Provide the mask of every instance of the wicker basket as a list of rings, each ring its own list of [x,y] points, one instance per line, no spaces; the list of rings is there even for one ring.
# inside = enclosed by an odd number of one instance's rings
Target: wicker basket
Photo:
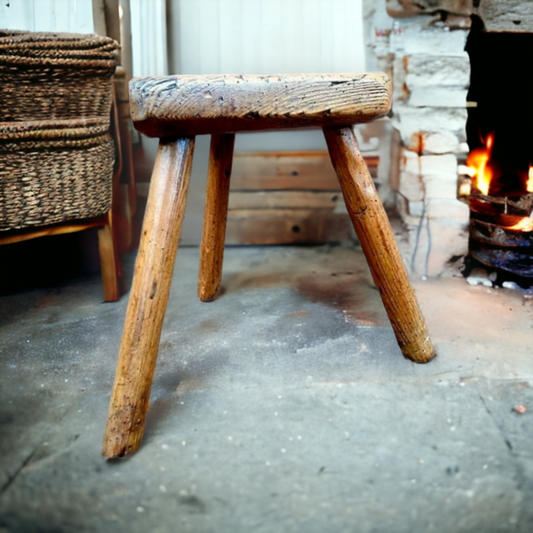
[[[91,35],[16,32],[0,31],[0,121],[11,121],[62,119],[98,116],[108,116],[112,98],[112,76],[116,68],[118,57],[118,44],[110,38]]]
[[[112,97],[112,77],[118,58],[118,45],[112,39],[89,35],[15,32],[0,31],[0,143],[0,230],[45,225],[67,220],[92,217],[105,213],[110,209],[114,154],[113,142],[109,134],[110,112]]]

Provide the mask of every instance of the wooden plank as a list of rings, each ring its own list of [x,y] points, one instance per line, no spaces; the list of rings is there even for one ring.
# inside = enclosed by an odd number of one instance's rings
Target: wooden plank
[[[63,222],[51,225],[37,227],[33,226],[26,229],[20,229],[0,231],[0,245],[20,242],[45,236],[49,236],[76,232],[91,228],[100,227],[104,226],[107,221],[107,214],[90,219],[83,219]]]
[[[344,204],[340,190],[338,192],[334,191],[328,192],[302,191],[234,191],[230,193],[229,206],[229,210],[240,209],[326,209],[334,210],[339,203]]]
[[[375,73],[371,74],[306,74],[284,75],[211,75],[203,76],[189,75],[137,78],[130,82],[130,95],[132,116],[137,129],[149,136],[163,138],[188,137],[203,134],[341,125],[345,126],[365,122],[384,115],[389,111],[391,100],[391,82],[385,74]]]
[[[231,190],[326,190],[335,191],[341,189],[327,151],[307,151],[305,152],[271,152],[240,154],[235,154],[231,182]],[[377,177],[378,156],[366,156],[365,161],[373,178]]]
[[[252,244],[257,245],[272,244],[317,243],[340,242],[350,238],[350,221],[347,214],[334,214],[331,209],[245,209],[228,211],[228,215],[226,235],[226,244]]]

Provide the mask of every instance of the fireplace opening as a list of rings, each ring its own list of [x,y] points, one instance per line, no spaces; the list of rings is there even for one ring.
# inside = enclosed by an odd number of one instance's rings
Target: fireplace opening
[[[533,284],[533,33],[494,33],[485,31],[481,19],[472,15],[472,27],[466,46],[471,65],[471,79],[467,98],[469,103],[466,131],[470,151],[466,164],[470,178],[469,206],[470,210],[469,254],[465,275],[479,263],[501,283],[508,281],[527,288]]]

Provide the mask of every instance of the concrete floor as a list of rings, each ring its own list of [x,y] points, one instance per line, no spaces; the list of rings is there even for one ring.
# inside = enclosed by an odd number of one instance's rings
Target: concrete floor
[[[196,299],[198,249],[181,248],[164,328],[144,443],[135,456],[106,462],[99,453],[127,300],[103,305],[98,275],[46,289],[28,290],[0,298],[0,533],[31,532],[401,532],[533,532],[533,302],[516,292],[472,287],[459,277],[418,283],[415,287],[439,357],[424,367],[403,360],[361,254],[344,247],[228,248],[226,255],[223,293],[215,303],[203,304]],[[512,410],[519,403],[529,408],[524,415]],[[131,276],[132,258],[127,263],[127,276]]]

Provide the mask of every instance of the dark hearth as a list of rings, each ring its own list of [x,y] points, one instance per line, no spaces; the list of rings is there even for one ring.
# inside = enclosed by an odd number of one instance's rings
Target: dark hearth
[[[523,33],[487,33],[481,20],[473,15],[472,29],[466,47],[471,63],[471,82],[467,100],[478,104],[468,109],[467,138],[471,151],[466,164],[474,170],[470,200],[471,219],[470,228],[469,254],[478,261],[494,269],[533,279],[533,127],[533,102],[530,96],[533,79],[533,34]]]

